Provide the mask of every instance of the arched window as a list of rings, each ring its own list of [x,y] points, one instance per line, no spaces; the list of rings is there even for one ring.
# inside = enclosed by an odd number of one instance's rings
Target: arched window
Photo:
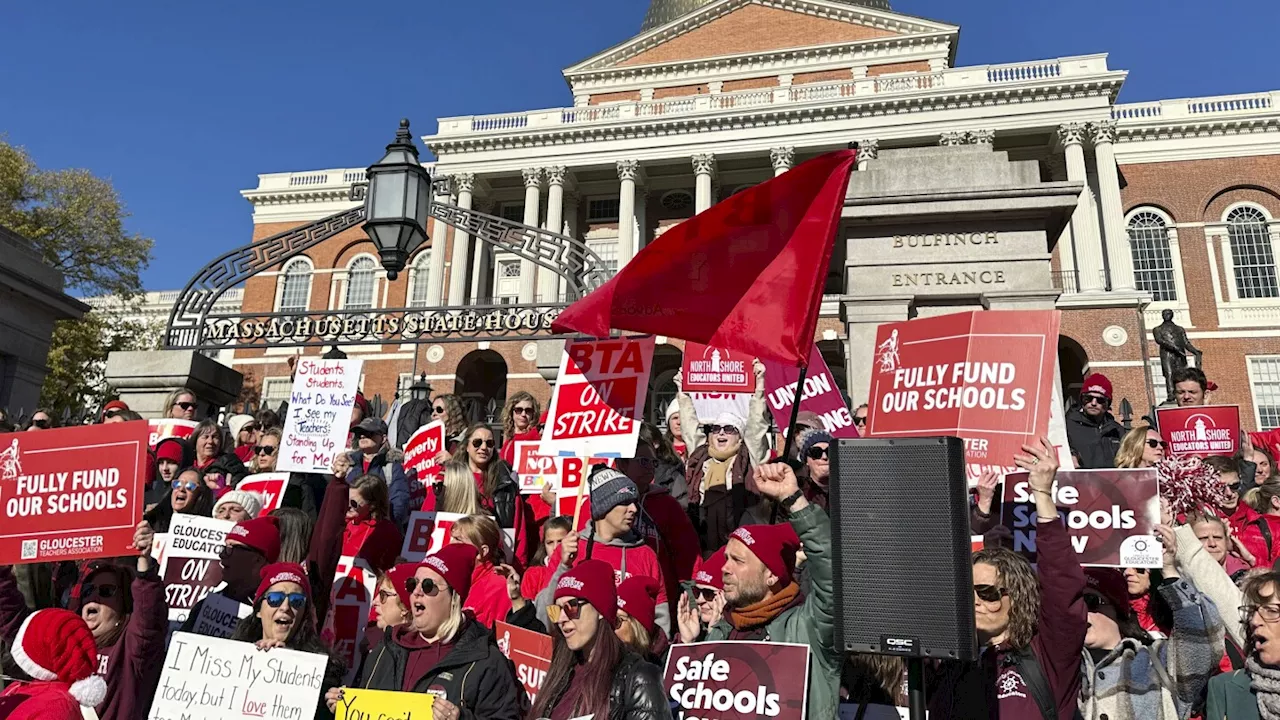
[[[368,256],[363,256],[354,260],[348,267],[348,272],[345,299],[343,305],[344,309],[372,309],[374,305],[374,298],[376,282],[376,267],[374,259]]]
[[[1140,211],[1131,217],[1127,227],[1133,261],[1135,285],[1138,289],[1150,293],[1155,302],[1178,300],[1174,266],[1169,241],[1169,232],[1164,218],[1152,211]]]
[[[434,279],[430,277],[430,269],[431,249],[426,249],[419,253],[413,264],[411,272],[411,282],[412,288],[408,307],[427,307],[430,284]]]
[[[307,312],[312,276],[312,268],[310,262],[304,258],[295,258],[287,264],[284,270],[280,291],[279,312]]]
[[[1238,297],[1242,299],[1257,298],[1274,298],[1280,296],[1277,282],[1275,261],[1266,217],[1258,208],[1243,205],[1231,211],[1227,217],[1227,225],[1235,280]]]

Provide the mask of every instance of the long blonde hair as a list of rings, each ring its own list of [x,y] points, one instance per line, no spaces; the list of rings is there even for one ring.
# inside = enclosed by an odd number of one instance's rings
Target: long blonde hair
[[[443,512],[471,515],[481,512],[481,500],[479,491],[465,454],[460,454],[458,458],[452,459],[444,464],[443,483],[443,498],[437,498],[437,510]]]
[[[1280,495],[1280,478],[1271,478],[1249,490],[1242,499],[1250,507],[1261,514],[1271,514],[1273,510],[1272,505],[1272,500]]]
[[[483,557],[477,557],[476,562],[480,563],[486,561],[494,563],[500,563],[504,555],[504,550],[502,546],[502,532],[497,522],[490,515],[476,514],[471,514],[454,522],[453,529],[461,533],[469,543],[479,550],[487,546],[489,554]]]
[[[1148,423],[1138,423],[1122,438],[1115,459],[1116,468],[1141,468],[1147,434],[1152,428]]]

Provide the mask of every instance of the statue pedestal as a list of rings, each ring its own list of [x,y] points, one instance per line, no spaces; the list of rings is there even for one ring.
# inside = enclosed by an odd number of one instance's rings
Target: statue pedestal
[[[158,351],[133,351],[113,352],[108,357],[105,375],[107,382],[119,392],[120,398],[133,410],[147,418],[161,418],[168,414],[167,399],[170,393],[180,388],[187,388],[195,393],[198,401],[197,418],[206,417],[236,400],[243,385],[243,374],[195,351],[162,350]]]
[[[553,388],[556,382],[561,361],[566,343],[564,340],[538,340],[537,345],[537,354],[536,363],[539,373]]]

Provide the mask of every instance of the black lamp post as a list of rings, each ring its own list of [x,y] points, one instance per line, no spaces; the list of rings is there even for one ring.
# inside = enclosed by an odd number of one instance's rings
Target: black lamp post
[[[431,388],[426,379],[425,371],[410,387],[410,399],[426,401],[430,399]]]
[[[418,151],[410,135],[408,119],[402,119],[394,141],[386,147],[386,153],[382,159],[367,169],[368,189],[366,203],[366,220],[363,229],[378,247],[381,261],[389,279],[395,280],[406,265],[409,256],[426,241],[426,222],[429,214],[432,188],[431,175],[420,165]]]

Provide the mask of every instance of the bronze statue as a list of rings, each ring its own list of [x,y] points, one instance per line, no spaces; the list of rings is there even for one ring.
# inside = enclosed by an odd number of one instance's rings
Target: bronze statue
[[[1155,328],[1152,333],[1154,340],[1159,347],[1162,370],[1166,385],[1167,396],[1165,402],[1174,403],[1174,391],[1173,374],[1182,369],[1188,367],[1187,354],[1193,355],[1196,359],[1196,367],[1203,369],[1202,364],[1203,352],[1192,345],[1184,329],[1173,322],[1174,312],[1166,308],[1162,313],[1163,323]]]

